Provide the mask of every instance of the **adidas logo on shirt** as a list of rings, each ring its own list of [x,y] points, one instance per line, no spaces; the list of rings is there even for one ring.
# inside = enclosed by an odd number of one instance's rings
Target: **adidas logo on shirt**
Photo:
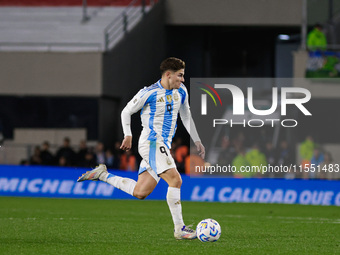
[[[156,101],[158,102],[164,102],[164,100],[162,96],[161,98]]]

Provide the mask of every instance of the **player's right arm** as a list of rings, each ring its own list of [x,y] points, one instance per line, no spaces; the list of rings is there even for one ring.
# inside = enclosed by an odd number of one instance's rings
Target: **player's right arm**
[[[125,150],[130,150],[132,146],[132,142],[131,121],[131,115],[135,113],[141,109],[144,105],[147,99],[146,93],[145,92],[146,88],[144,88],[139,91],[128,103],[123,110],[121,114],[122,130],[123,128],[124,137],[120,149]]]

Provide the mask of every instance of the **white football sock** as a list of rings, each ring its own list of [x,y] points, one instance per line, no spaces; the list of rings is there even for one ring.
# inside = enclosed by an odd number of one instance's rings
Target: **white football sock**
[[[173,220],[175,227],[175,231],[177,232],[181,230],[184,225],[182,214],[182,209],[180,197],[180,188],[170,187],[168,187],[167,198],[166,196],[167,201]]]
[[[114,174],[107,173],[109,174],[101,175],[99,178],[100,180],[105,182],[133,196],[133,192],[136,185],[136,181],[132,179],[128,178],[125,178],[113,175]]]

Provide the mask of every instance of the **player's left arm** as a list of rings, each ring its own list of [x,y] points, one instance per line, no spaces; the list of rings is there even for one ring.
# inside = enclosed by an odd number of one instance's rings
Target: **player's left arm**
[[[204,159],[205,157],[205,148],[202,143],[198,134],[195,124],[191,115],[191,113],[188,98],[188,94],[186,89],[183,85],[185,93],[185,98],[183,103],[182,103],[179,111],[182,122],[187,131],[190,135],[195,144],[200,156]]]
[[[202,141],[198,141],[196,142],[195,143],[196,147],[198,152],[199,152],[199,154],[203,160],[205,157],[205,148],[201,142]]]

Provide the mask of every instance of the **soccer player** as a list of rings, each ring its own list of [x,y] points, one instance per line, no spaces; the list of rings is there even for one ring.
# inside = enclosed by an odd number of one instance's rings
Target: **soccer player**
[[[126,106],[122,111],[121,116],[124,138],[120,148],[123,150],[130,150],[132,145],[131,120],[131,115],[142,109],[141,114],[141,120],[143,129],[139,139],[138,149],[142,159],[139,170],[138,181],[133,180],[129,178],[123,178],[107,172],[106,166],[102,164],[93,170],[82,175],[77,182],[88,180],[98,180],[106,182],[123,191],[139,199],[144,199],[154,190],[161,177],[169,185],[166,198],[171,213],[175,228],[174,235],[176,239],[192,239],[196,238],[196,231],[185,225],[183,220],[180,193],[180,189],[182,184],[182,180],[180,175],[176,168],[175,162],[170,153],[171,143],[177,126],[178,112],[186,129],[190,134],[202,158],[205,156],[205,149],[201,142],[192,119],[188,99],[188,93],[184,83],[184,76],[185,62],[179,59],[171,57],[164,60],[160,65],[161,75],[161,79],[157,82],[149,87],[145,87],[138,92]]]

